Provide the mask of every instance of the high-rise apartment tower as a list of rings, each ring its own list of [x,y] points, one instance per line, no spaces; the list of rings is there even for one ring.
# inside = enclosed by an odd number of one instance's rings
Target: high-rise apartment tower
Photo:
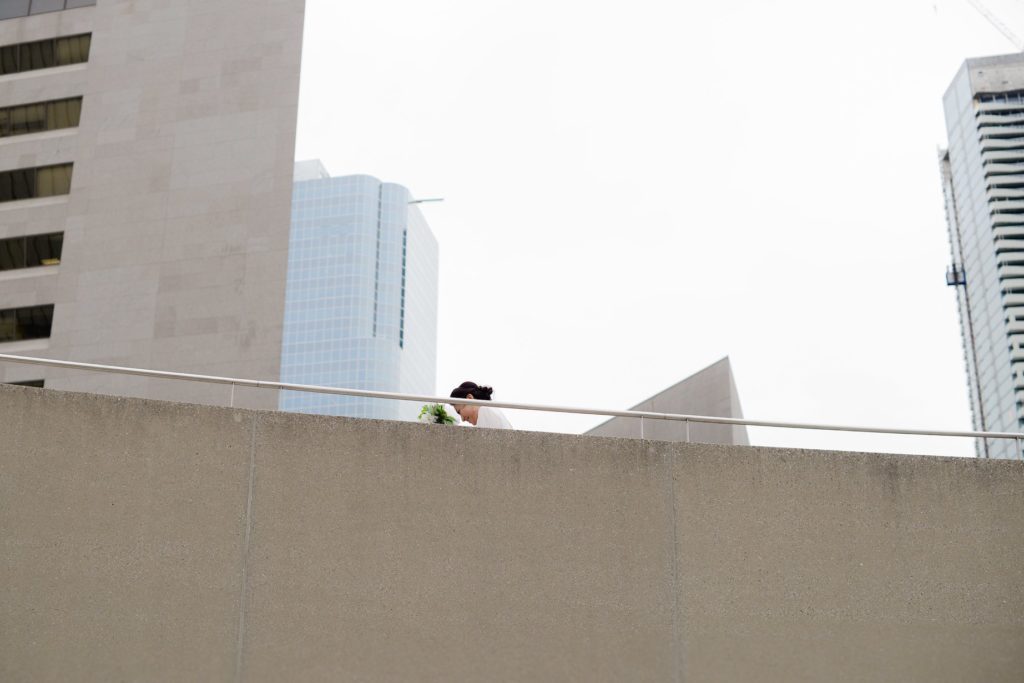
[[[939,155],[953,265],[947,271],[947,284],[956,287],[974,429],[986,431],[1019,432],[1024,428],[1024,54],[967,59],[943,97],[948,133],[948,148]],[[1017,458],[1022,456],[1013,440],[986,440],[977,442],[978,457]]]
[[[186,2],[162,0],[0,0],[0,352],[120,365],[262,379],[278,379],[280,367],[304,0]],[[228,387],[0,364],[0,382],[45,383],[45,387],[199,402],[227,403]],[[234,404],[274,409],[279,399],[275,392],[238,389]]]

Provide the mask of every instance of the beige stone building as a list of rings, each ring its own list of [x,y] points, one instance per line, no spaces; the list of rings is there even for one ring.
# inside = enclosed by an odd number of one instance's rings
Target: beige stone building
[[[190,2],[185,0],[0,0],[0,353],[273,380],[279,375],[304,4],[304,0]],[[225,404],[227,387],[0,364],[0,382],[43,382],[51,388]],[[235,405],[275,408],[275,392],[238,389]]]
[[[730,361],[727,356],[657,394],[631,407],[630,410],[687,415],[721,417],[742,419],[743,415]],[[642,438],[666,441],[712,443],[731,445],[749,445],[746,427],[742,425],[727,425],[659,420],[642,420],[635,418],[614,417],[587,432],[588,435],[613,437]]]

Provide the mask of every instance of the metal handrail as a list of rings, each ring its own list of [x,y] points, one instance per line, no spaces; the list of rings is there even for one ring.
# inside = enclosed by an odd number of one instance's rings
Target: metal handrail
[[[925,436],[959,437],[1024,440],[1024,433],[908,429],[770,421],[632,410],[611,410],[458,398],[457,403],[522,410],[616,417],[654,419],[686,422],[778,428]],[[0,361],[87,371],[199,382],[245,387],[330,394],[371,398],[452,404],[454,399],[446,397],[309,385],[134,368],[4,354],[0,354]]]

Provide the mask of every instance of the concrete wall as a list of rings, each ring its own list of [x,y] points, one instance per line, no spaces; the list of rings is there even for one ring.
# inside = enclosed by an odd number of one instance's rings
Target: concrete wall
[[[224,409],[0,386],[0,681],[212,680],[393,680],[870,681],[1020,681],[1024,651],[1024,463],[751,448],[484,430]]]
[[[51,338],[0,344],[0,352],[227,376],[274,379],[279,376],[304,0],[100,0],[96,6],[0,21],[0,46],[89,32],[92,36],[89,63],[0,76],[0,107],[82,95],[82,124],[72,129],[12,137],[0,141],[0,171],[71,161],[73,173],[70,195],[0,203],[0,238],[49,232],[65,232],[61,265],[0,273],[0,309],[55,303]],[[221,404],[229,395],[224,388],[18,366],[0,367],[0,382],[46,378],[46,387]],[[238,390],[235,405],[276,408],[275,394]]]

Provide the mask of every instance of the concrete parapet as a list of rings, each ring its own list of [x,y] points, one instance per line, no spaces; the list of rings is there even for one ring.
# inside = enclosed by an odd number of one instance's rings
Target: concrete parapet
[[[482,430],[230,409],[0,386],[0,680],[297,680],[1018,681],[1024,663],[1024,463],[753,448]]]

